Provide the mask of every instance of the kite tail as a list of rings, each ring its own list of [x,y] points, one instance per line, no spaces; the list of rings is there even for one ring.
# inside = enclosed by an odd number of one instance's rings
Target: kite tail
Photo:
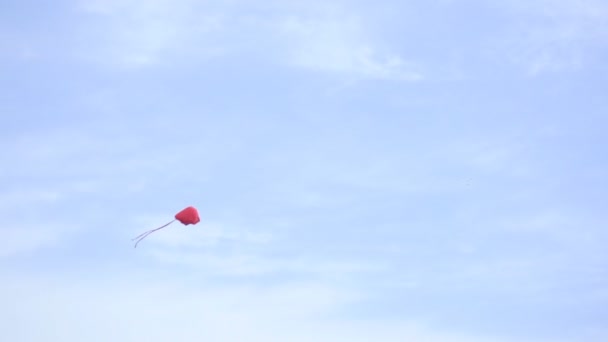
[[[134,248],[136,248],[138,243],[144,239],[146,237],[152,233],[156,231],[164,228],[174,222],[175,220],[172,221],[162,226],[155,229],[149,230],[139,235],[132,239],[133,242],[133,240],[137,240],[137,242],[135,244]]]

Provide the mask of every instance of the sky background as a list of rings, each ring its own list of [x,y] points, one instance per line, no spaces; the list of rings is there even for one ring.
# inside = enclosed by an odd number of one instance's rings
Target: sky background
[[[334,342],[602,342],[608,341],[608,152],[608,95],[608,3],[601,0],[440,0],[428,1],[266,0],[64,0],[51,2],[2,0],[0,10],[0,340],[15,342],[255,341]],[[135,250],[130,238],[172,220],[174,214],[190,204],[200,209],[201,223],[187,227],[177,223],[146,238]]]

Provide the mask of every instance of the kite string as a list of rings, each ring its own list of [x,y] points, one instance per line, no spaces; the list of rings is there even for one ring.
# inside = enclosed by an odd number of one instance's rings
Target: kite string
[[[137,242],[135,244],[134,248],[136,248],[138,243],[144,239],[146,237],[152,233],[156,231],[164,228],[174,222],[176,220],[172,220],[172,221],[160,227],[150,230],[147,231],[139,235],[132,239],[133,242],[133,240],[137,240]]]

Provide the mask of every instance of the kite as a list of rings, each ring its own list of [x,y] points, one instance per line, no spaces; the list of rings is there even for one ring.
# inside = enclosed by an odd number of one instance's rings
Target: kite
[[[183,225],[188,225],[192,224],[193,225],[197,224],[200,220],[198,212],[196,208],[189,206],[179,212],[175,215],[175,219],[164,225],[160,227],[155,229],[149,230],[143,233],[132,239],[133,240],[138,240],[135,244],[134,248],[136,248],[138,243],[146,237],[152,233],[158,230],[165,228],[176,220],[180,221]]]

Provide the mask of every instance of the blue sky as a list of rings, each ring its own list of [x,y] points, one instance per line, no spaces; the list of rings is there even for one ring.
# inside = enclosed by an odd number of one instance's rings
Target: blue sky
[[[78,0],[47,3],[8,0],[0,4],[0,213],[2,217],[0,249],[0,340],[19,342],[48,341],[227,341],[592,342],[608,340],[608,278],[607,145],[608,5],[605,1],[509,0],[362,1],[126,0]],[[175,225],[149,236],[134,250],[130,238],[170,221],[175,213],[191,204],[199,209],[201,221],[197,226]]]

